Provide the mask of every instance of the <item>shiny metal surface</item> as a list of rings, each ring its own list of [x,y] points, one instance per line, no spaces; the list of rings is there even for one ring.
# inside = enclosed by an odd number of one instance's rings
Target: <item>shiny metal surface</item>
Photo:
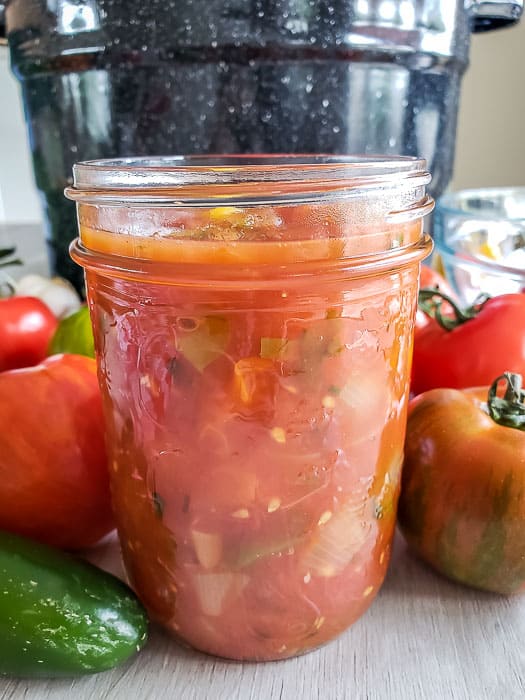
[[[194,0],[174,0],[166,3],[150,2],[161,21],[167,17],[166,25],[174,29],[173,39],[176,46],[216,46],[250,36],[256,37],[254,44],[262,45],[279,40],[291,40],[296,47],[322,45],[378,47],[387,50],[425,51],[445,56],[466,54],[462,39],[465,32],[492,29],[520,20],[524,0],[345,0],[301,2],[297,0],[275,0],[268,2],[257,0],[210,0],[204,4]],[[35,23],[65,36],[98,29],[103,25],[125,29],[124,13],[118,11],[130,5],[130,27],[141,24],[141,15],[149,15],[148,11],[133,15],[133,2],[128,3],[117,0],[6,0],[0,3],[0,32],[5,29],[5,10],[10,7],[10,31],[18,29],[17,17],[32,15]],[[467,17],[467,27],[463,21],[462,16]]]
[[[425,156],[434,179],[429,189],[434,198],[441,194],[451,179],[461,78],[467,66],[471,31],[506,25],[519,19],[523,0],[403,0],[148,0],[7,0],[6,27],[13,70],[21,82],[37,184],[44,195],[52,254],[58,267],[69,276],[77,274],[69,259],[66,245],[75,233],[74,208],[62,197],[75,161],[104,157],[204,153],[374,153]]]

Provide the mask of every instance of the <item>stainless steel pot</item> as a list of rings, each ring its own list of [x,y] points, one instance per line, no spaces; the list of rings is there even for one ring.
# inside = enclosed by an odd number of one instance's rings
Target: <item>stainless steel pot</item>
[[[53,261],[59,272],[82,283],[68,259],[67,246],[75,231],[73,211],[61,194],[69,178],[73,162],[90,158],[171,153],[247,152],[298,152],[416,154],[427,158],[433,177],[431,193],[438,197],[451,178],[461,77],[468,63],[470,33],[512,24],[521,16],[522,0],[170,0],[10,0],[5,4],[5,28],[14,72],[21,82],[37,183],[44,196]]]

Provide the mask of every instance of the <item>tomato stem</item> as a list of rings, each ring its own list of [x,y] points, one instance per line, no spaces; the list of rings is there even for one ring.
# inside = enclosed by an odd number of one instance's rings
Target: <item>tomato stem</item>
[[[462,324],[476,317],[486,303],[491,297],[485,294],[481,295],[477,298],[472,306],[462,309],[453,298],[436,288],[424,288],[419,291],[418,300],[419,308],[429,316],[437,321],[441,327],[448,331],[450,331]],[[443,313],[443,302],[450,306],[445,315]]]
[[[522,387],[523,383],[522,377],[519,373],[505,372],[496,378],[489,389],[487,403],[490,416],[496,422],[501,425],[525,431],[525,392]],[[502,398],[497,395],[499,386],[502,381],[506,382],[505,392]]]

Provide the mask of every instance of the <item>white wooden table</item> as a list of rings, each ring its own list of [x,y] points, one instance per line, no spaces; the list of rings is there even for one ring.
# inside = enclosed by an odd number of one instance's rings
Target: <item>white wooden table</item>
[[[184,650],[159,629],[153,629],[147,647],[123,667],[97,675],[77,679],[48,681],[0,680],[0,700],[363,700],[525,700],[525,597],[509,599],[477,592],[448,582],[414,559],[398,536],[386,582],[368,613],[340,638],[319,650],[295,659],[264,664],[232,663]],[[6,244],[15,239],[26,263],[25,271],[43,271],[45,260],[43,240],[34,226],[0,231],[1,243]],[[110,542],[93,553],[93,561],[117,574],[121,573],[118,549]]]
[[[525,597],[508,599],[478,592],[450,583],[433,572],[410,555],[402,540],[398,537],[387,579],[379,595],[366,615],[337,640],[315,652],[287,661],[260,664],[227,662],[182,649],[159,629],[153,629],[146,648],[124,666],[98,675],[68,680],[0,680],[0,700],[340,700],[525,700]],[[94,553],[93,560],[117,573],[120,565],[115,545],[109,543]]]

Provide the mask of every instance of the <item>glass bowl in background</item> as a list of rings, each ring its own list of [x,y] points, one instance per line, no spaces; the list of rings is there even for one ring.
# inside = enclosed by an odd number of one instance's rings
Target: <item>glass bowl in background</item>
[[[525,187],[464,190],[443,196],[436,207],[434,226],[435,251],[441,259],[446,276],[463,302],[472,303],[482,292],[492,296],[525,291]]]

